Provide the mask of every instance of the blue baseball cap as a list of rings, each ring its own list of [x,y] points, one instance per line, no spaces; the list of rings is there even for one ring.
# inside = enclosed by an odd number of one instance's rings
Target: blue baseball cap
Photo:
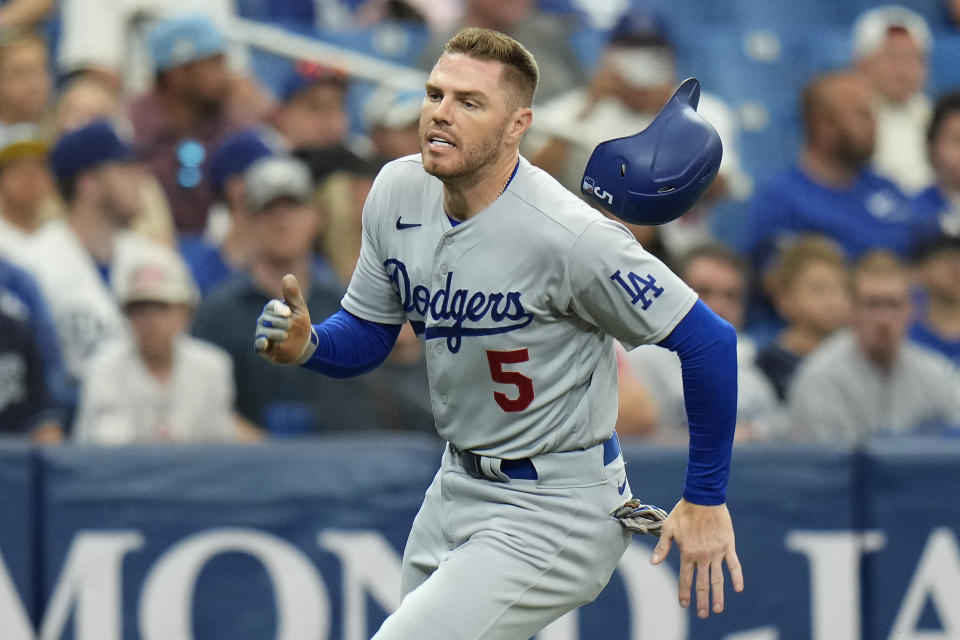
[[[55,144],[50,154],[50,162],[56,178],[61,182],[72,179],[80,173],[108,162],[120,162],[133,159],[133,147],[119,137],[107,120],[97,120],[87,125],[64,134]]]
[[[320,84],[336,84],[346,89],[347,83],[347,74],[341,69],[309,61],[302,60],[295,63],[279,87],[278,97],[281,102],[287,102],[308,87]]]
[[[211,185],[216,195],[222,196],[225,184],[233,176],[243,174],[249,166],[259,159],[273,154],[272,150],[254,130],[245,130],[228,138],[215,150],[210,159],[209,172]]]
[[[660,47],[673,49],[667,27],[661,16],[653,12],[638,8],[628,11],[622,15],[608,34],[608,44],[632,47]]]
[[[191,14],[160,21],[149,34],[150,51],[157,71],[163,71],[199,60],[221,54],[226,51],[227,42],[225,37],[209,18],[201,14]]]

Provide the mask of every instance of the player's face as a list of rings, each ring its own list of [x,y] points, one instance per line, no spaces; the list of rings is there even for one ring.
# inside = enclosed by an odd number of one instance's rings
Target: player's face
[[[801,269],[789,291],[784,291],[782,306],[785,314],[792,323],[802,325],[823,336],[827,336],[850,321],[850,302],[845,271],[837,266],[824,262],[811,262]]]
[[[862,274],[856,279],[853,300],[853,325],[861,349],[872,359],[879,362],[888,362],[894,357],[906,331],[911,313],[911,306],[909,296],[909,283],[906,276],[881,276],[869,274]]]
[[[687,283],[700,297],[705,304],[718,315],[737,328],[742,326],[744,317],[745,283],[741,273],[724,262],[706,256],[692,261],[685,269],[684,278]]]
[[[445,53],[434,67],[427,81],[426,95],[421,111],[419,134],[424,167],[427,172],[445,181],[471,177],[483,168],[492,164],[505,153],[512,151],[504,140],[513,114],[512,103],[501,80],[502,65],[497,62],[474,59],[465,55]]]
[[[954,112],[945,118],[931,147],[931,156],[933,165],[938,175],[938,179],[947,186],[956,190],[960,190],[960,112]]]

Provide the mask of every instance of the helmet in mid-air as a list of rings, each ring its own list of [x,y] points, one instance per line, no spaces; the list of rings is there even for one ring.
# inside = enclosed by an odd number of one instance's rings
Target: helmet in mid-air
[[[709,187],[717,174],[722,156],[722,143],[714,127],[696,111],[700,95],[700,84],[694,77],[684,81],[646,129],[634,135],[605,141],[595,148],[586,166],[581,185],[582,192],[609,212],[629,223],[643,225],[658,225],[677,219],[694,205]]]

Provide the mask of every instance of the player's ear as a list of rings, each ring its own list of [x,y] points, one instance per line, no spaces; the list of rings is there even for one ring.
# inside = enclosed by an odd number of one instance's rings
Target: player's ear
[[[517,108],[513,113],[511,121],[507,128],[507,135],[511,142],[515,142],[519,143],[520,139],[529,128],[531,126],[533,115],[532,109],[528,107]]]

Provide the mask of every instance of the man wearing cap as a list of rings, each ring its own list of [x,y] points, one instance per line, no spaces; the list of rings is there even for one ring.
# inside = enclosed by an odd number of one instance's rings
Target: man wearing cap
[[[263,130],[269,145],[280,151],[292,153],[306,162],[310,169],[315,183],[321,182],[332,173],[344,171],[354,174],[373,174],[373,170],[359,152],[359,144],[350,138],[347,104],[348,77],[339,69],[306,61],[297,61],[281,82],[278,92],[279,103],[268,119],[268,126]]]
[[[550,173],[574,193],[579,193],[583,170],[594,148],[603,141],[636,133],[646,128],[673,93],[678,83],[673,46],[659,17],[646,11],[636,10],[624,15],[610,32],[607,47],[592,77],[590,86],[576,88],[544,104],[537,112],[537,132],[529,137],[527,151],[533,162]],[[711,239],[705,207],[728,194],[743,196],[749,191],[749,181],[739,166],[735,119],[729,107],[715,96],[703,91],[697,109],[717,130],[723,143],[723,155],[719,174],[700,207],[688,213],[679,221],[662,227],[662,239],[671,253],[678,255],[695,245]]]
[[[150,44],[156,71],[155,88],[132,103],[129,114],[138,148],[143,153],[147,167],[159,180],[168,199],[178,232],[199,234],[205,230],[208,211],[214,199],[207,175],[210,152],[228,135],[242,128],[247,120],[229,107],[231,77],[225,63],[226,39],[210,20],[199,14],[161,21],[150,33]]]
[[[423,91],[401,91],[382,86],[368,98],[364,108],[364,118],[375,164],[380,167],[392,160],[420,152],[418,127],[423,95]]]
[[[235,440],[239,434],[233,414],[234,394],[231,358],[219,348],[184,334],[199,295],[184,262],[170,249],[159,248],[136,256],[116,285],[116,295],[132,331],[104,348],[92,360],[82,389],[80,406],[73,433],[75,442],[112,445],[157,442],[206,442]]]
[[[923,92],[927,80],[932,37],[927,21],[919,14],[900,5],[885,5],[865,11],[855,21],[852,32],[854,67],[865,75],[877,93],[876,113],[877,121],[876,145],[872,159],[873,168],[881,175],[893,181],[906,193],[914,193],[927,186],[933,179],[924,141],[924,135],[931,112],[931,101]]]
[[[119,138],[107,121],[100,120],[66,134],[56,142],[49,156],[60,193],[65,203],[65,219],[52,221],[31,237],[16,259],[37,281],[50,307],[68,372],[76,381],[82,378],[89,359],[104,341],[119,335],[123,329],[122,317],[110,291],[109,282],[121,272],[132,256],[158,245],[128,230],[130,222],[139,209],[139,167],[131,161],[132,147]]]
[[[233,357],[235,385],[238,390],[237,410],[246,419],[275,436],[289,436],[339,430],[373,429],[377,424],[366,387],[362,380],[319,380],[308,371],[294,367],[277,369],[250,348],[248,328],[223,319],[258,315],[267,301],[279,293],[277,284],[284,274],[293,273],[303,283],[306,302],[312,313],[329,315],[339,310],[344,287],[332,270],[312,249],[320,223],[319,213],[312,205],[312,184],[309,170],[301,160],[283,156],[271,156],[256,161],[245,171],[244,180],[248,210],[253,217],[252,228],[255,243],[251,265],[246,272],[221,285],[204,299],[198,309],[193,328],[194,335],[219,345]]]
[[[0,255],[8,256],[21,250],[24,241],[41,227],[43,219],[43,204],[52,192],[52,182],[47,161],[48,146],[34,125],[24,123],[0,128]]]
[[[185,235],[181,237],[179,247],[202,294],[205,295],[215,287],[248,267],[251,260],[254,241],[252,229],[253,218],[248,210],[243,175],[250,165],[261,158],[272,155],[272,151],[255,130],[245,130],[228,138],[216,150],[211,157],[209,171],[211,185],[217,201],[211,210],[207,230],[203,236]]]

